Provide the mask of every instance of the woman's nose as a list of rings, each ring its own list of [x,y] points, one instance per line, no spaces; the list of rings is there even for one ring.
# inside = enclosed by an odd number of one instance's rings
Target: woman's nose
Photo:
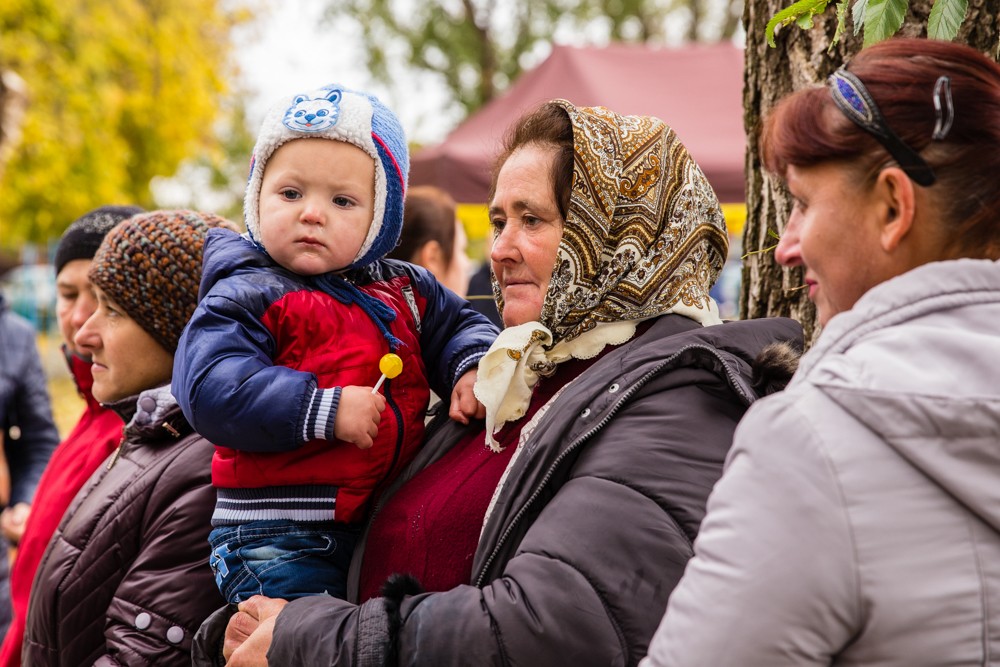
[[[789,267],[802,265],[802,261],[797,222],[793,214],[780,237],[777,245],[775,248],[775,259],[780,265]]]
[[[490,254],[491,262],[498,263],[508,260],[516,260],[516,250],[515,233],[509,224],[494,237]]]
[[[90,353],[94,350],[99,347],[99,339],[94,322],[94,317],[92,313],[80,326],[74,337],[74,342],[77,348],[86,353]]]

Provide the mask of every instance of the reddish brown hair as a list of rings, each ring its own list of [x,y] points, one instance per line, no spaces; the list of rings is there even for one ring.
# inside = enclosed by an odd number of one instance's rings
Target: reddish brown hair
[[[456,230],[456,203],[445,191],[433,186],[413,186],[407,192],[404,205],[403,225],[399,244],[387,257],[411,262],[420,249],[430,241],[436,241],[442,249],[446,267],[450,267],[453,258]]]
[[[556,199],[562,219],[566,218],[569,207],[572,183],[573,161],[573,128],[569,117],[564,108],[554,104],[547,103],[522,116],[508,129],[503,141],[501,151],[496,160],[493,168],[488,200],[492,201],[494,197],[498,174],[506,161],[518,148],[533,144],[552,147],[556,150],[552,178]]]
[[[1000,189],[995,185],[1000,168],[1000,66],[970,47],[937,40],[900,38],[887,40],[859,52],[849,63],[847,69],[861,80],[877,104],[889,127],[910,147],[919,152],[934,171],[938,181],[929,188],[957,247],[964,256],[1000,258]],[[877,173],[880,167],[893,159],[875,138],[846,117],[836,105],[827,86],[801,90],[783,99],[765,120],[759,146],[765,168],[784,177],[789,165],[809,166],[841,160],[863,177]],[[931,141],[936,119],[933,97],[934,85],[942,74],[950,78],[954,110],[954,124],[944,140]]]

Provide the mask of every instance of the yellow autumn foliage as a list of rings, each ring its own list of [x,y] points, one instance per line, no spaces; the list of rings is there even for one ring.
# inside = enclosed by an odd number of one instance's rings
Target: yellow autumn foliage
[[[217,151],[216,130],[232,106],[224,103],[234,73],[232,27],[249,18],[249,8],[233,9],[225,0],[4,0],[0,5],[0,68],[16,72],[27,83],[28,101],[21,137],[4,168],[0,188],[0,245],[11,248],[26,240],[41,241],[57,237],[72,220],[92,208],[109,203],[131,203],[151,207],[150,179],[155,176],[172,176],[182,161]]]

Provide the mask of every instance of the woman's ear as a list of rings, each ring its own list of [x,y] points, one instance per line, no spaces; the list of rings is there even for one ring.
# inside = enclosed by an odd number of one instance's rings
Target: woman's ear
[[[436,277],[444,275],[448,267],[445,265],[443,249],[438,241],[434,240],[430,240],[418,249],[412,261],[414,263],[424,267],[428,270]]]
[[[912,231],[916,213],[916,198],[915,187],[912,181],[903,170],[897,167],[887,167],[880,172],[875,186],[875,192],[882,217],[880,235],[880,240],[883,250],[890,253],[896,250]]]

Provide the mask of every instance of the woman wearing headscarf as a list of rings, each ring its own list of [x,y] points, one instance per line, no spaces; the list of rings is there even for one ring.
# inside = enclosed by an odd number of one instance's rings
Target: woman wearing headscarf
[[[634,665],[643,655],[668,596],[690,556],[709,491],[720,474],[737,420],[758,395],[751,383],[751,362],[767,343],[799,337],[799,327],[788,319],[722,324],[708,292],[726,257],[727,237],[718,202],[704,175],[663,121],[555,101],[520,119],[510,132],[496,171],[489,205],[494,241],[491,255],[495,293],[506,327],[480,364],[476,393],[486,407],[486,421],[464,426],[437,421],[411,468],[379,499],[353,563],[349,594],[358,604],[321,596],[292,602],[256,597],[244,602],[230,622],[223,648],[224,609],[202,628],[205,665],[221,661],[220,647],[233,665],[358,664],[461,665],[517,664]]]
[[[1000,446],[1000,223],[1000,66],[968,46],[928,39],[897,39],[866,48],[820,86],[800,91],[783,100],[767,120],[761,142],[765,166],[786,180],[795,204],[775,252],[778,262],[801,267],[824,329],[785,391],[755,405],[740,426],[726,472],[713,493],[693,559],[673,596],[650,650],[647,666],[714,665],[994,665],[1000,655]]]

